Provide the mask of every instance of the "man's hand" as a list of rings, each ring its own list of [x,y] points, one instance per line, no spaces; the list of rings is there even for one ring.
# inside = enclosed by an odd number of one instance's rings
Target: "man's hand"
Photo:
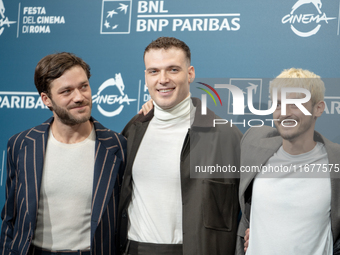
[[[245,231],[245,235],[244,240],[245,240],[244,247],[244,252],[246,252],[248,248],[249,244],[249,235],[250,229],[249,228]]]
[[[142,108],[138,113],[138,114],[142,114],[142,112],[145,116],[146,115],[153,109],[153,100],[151,99],[145,103],[142,107]]]

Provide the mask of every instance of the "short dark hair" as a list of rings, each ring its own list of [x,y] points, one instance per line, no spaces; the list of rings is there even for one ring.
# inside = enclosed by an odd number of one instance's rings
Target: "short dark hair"
[[[145,55],[149,50],[154,49],[162,49],[166,50],[173,47],[178,48],[183,50],[190,64],[191,60],[191,55],[190,48],[182,41],[176,38],[172,37],[160,37],[153,41],[145,48],[144,55],[144,59],[145,57]]]
[[[39,61],[35,69],[34,82],[39,94],[43,92],[47,94],[50,98],[50,84],[56,79],[62,76],[64,72],[70,69],[75,66],[80,66],[86,73],[88,80],[91,76],[90,71],[90,66],[83,60],[72,53],[64,52],[61,53],[51,54],[46,56]]]

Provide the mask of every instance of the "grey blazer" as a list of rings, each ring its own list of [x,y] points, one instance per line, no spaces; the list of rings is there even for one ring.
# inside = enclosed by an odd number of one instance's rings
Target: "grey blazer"
[[[257,166],[264,165],[268,160],[279,148],[282,144],[282,139],[276,129],[268,126],[261,127],[255,127],[248,130],[244,135],[241,141],[241,166]],[[252,190],[252,186],[256,173],[241,173],[240,178],[239,199],[242,212],[242,217],[238,228],[236,254],[244,254],[243,248],[245,231],[249,226]],[[340,198],[339,194],[340,190],[340,172],[337,173],[333,171],[330,173],[331,177],[331,224],[334,244],[339,239],[340,227]],[[324,144],[328,155],[329,164],[340,164],[340,145],[330,141],[317,132],[314,132],[314,140]]]

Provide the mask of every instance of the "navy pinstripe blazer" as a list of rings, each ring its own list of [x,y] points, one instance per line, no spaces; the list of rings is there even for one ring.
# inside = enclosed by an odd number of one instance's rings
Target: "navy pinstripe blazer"
[[[50,119],[38,126],[20,133],[10,138],[8,142],[7,157],[7,167],[6,200],[1,216],[3,220],[1,228],[0,247],[0,255],[10,255],[21,254],[26,255],[32,240],[35,228],[45,152],[49,131],[53,118]],[[126,140],[123,136],[103,127],[99,122],[91,118],[96,132],[94,178],[92,197],[91,234],[91,250],[93,255],[105,255],[116,254],[115,238],[116,228],[116,219],[121,181],[125,166],[126,146]]]

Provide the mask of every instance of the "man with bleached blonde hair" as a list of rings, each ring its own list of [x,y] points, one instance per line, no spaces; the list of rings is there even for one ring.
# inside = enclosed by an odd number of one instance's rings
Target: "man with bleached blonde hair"
[[[324,100],[325,87],[324,83],[321,79],[321,77],[310,71],[301,69],[291,68],[290,69],[286,69],[278,76],[271,83],[269,88],[271,97],[272,99],[273,92],[273,88],[277,88],[279,90],[284,87],[298,87],[307,89],[311,92],[311,96],[312,106],[319,102]]]
[[[340,190],[340,182],[338,178],[340,163],[340,145],[333,143],[314,130],[317,118],[321,116],[325,108],[324,97],[325,86],[319,76],[306,70],[291,68],[282,72],[270,85],[271,99],[276,88],[278,95],[277,107],[273,114],[276,129],[264,126],[251,128],[244,135],[241,141],[241,168],[258,166],[259,172],[241,173],[239,197],[241,208],[243,213],[238,232],[237,254],[243,254],[247,250],[247,255],[300,254],[321,254],[329,255],[333,254],[333,244],[340,236],[340,199],[338,195]],[[286,115],[281,114],[281,88],[293,87],[308,90],[311,95],[310,100],[302,104],[311,115],[306,115],[294,104],[283,104],[286,108]],[[309,93],[305,93],[287,93],[286,98],[291,99],[302,99]],[[249,248],[243,249],[243,245]]]

